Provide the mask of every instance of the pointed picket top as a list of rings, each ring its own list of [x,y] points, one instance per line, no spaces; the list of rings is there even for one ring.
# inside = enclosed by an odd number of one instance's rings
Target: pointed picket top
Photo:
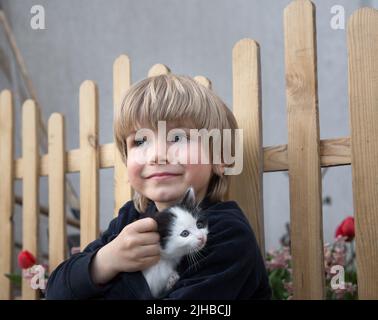
[[[367,19],[368,21],[377,22],[373,19],[377,19],[378,11],[377,9],[369,7],[363,7],[354,11],[350,16],[348,20],[348,25],[354,25],[355,28],[358,24],[360,27],[362,23],[362,19]]]
[[[241,50],[246,49],[255,49],[260,48],[260,46],[258,42],[252,39],[248,38],[243,38],[235,43],[232,50],[233,57],[241,52]]]
[[[199,75],[200,76],[196,76],[195,75],[194,80],[197,82],[209,89],[213,88],[212,87],[212,84],[210,80],[206,77]]]
[[[119,66],[123,65],[126,66],[130,66],[130,58],[125,54],[121,54],[121,55],[117,57],[114,61],[113,65],[113,69],[115,66]]]
[[[171,71],[166,65],[162,64],[155,64],[155,65],[151,67],[148,73],[148,77],[151,77],[160,75],[167,74],[171,73]]]
[[[284,8],[284,16],[289,12],[293,10],[295,11],[302,8],[308,9],[311,8],[311,10],[315,10],[315,5],[312,1],[308,0],[295,0],[291,2]]]

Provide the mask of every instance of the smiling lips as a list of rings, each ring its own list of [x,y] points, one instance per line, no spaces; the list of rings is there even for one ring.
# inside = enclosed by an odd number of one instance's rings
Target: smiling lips
[[[181,175],[182,174],[178,174],[166,172],[163,172],[159,173],[155,173],[148,176],[147,179],[153,178],[154,179],[162,179],[169,178]]]

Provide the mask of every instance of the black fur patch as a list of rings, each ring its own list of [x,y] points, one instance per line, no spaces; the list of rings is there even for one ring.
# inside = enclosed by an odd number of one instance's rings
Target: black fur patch
[[[141,218],[151,217],[157,222],[158,228],[158,232],[160,236],[160,244],[163,250],[165,249],[167,242],[169,238],[172,234],[172,227],[174,222],[177,217],[171,210],[174,206],[182,209],[191,214],[197,222],[201,222],[204,228],[208,226],[208,222],[206,216],[203,214],[201,214],[202,211],[198,204],[196,203],[193,189],[189,188],[186,192],[181,201],[159,212],[153,202],[149,205],[145,213],[141,214]]]
[[[163,250],[165,248],[168,240],[172,233],[172,228],[174,220],[178,217],[168,209],[164,210],[161,212],[157,212],[154,218],[157,223],[158,227],[158,232],[160,236],[160,244]]]

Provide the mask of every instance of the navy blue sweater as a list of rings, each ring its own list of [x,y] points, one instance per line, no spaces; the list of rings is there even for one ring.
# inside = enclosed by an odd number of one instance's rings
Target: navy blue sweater
[[[218,202],[212,203],[206,197],[200,204],[208,218],[209,237],[202,257],[194,268],[185,257],[177,268],[180,278],[163,299],[225,299],[229,300],[238,299],[270,299],[271,293],[264,263],[253,232],[242,211],[235,201]],[[63,262],[52,272],[47,283],[46,294],[46,299],[154,299],[144,278],[142,272],[123,272],[119,274],[104,286],[98,286],[92,281],[90,273],[91,261],[99,249],[114,239],[126,225],[140,218],[140,213],[136,210],[132,201],[128,201],[119,211],[119,215],[111,221],[108,228],[99,239],[92,242],[80,253],[75,254]]]

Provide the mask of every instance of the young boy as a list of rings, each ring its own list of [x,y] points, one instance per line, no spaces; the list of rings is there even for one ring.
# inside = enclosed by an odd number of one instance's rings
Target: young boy
[[[127,167],[129,181],[134,191],[133,201],[128,201],[119,211],[118,217],[112,220],[108,228],[100,238],[91,243],[80,253],[74,255],[59,265],[49,278],[46,291],[46,299],[154,299],[141,271],[159,262],[160,248],[156,222],[151,218],[141,218],[141,213],[152,208],[160,211],[179,201],[190,185],[194,188],[196,198],[208,218],[209,235],[203,256],[194,268],[185,258],[178,265],[179,279],[163,299],[270,299],[271,292],[263,260],[253,232],[242,211],[235,201],[224,201],[230,182],[230,175],[224,174],[228,167],[223,160],[215,163],[213,154],[217,139],[209,140],[210,148],[206,148],[203,139],[193,139],[189,129],[215,129],[220,131],[220,149],[216,152],[223,152],[223,129],[237,130],[237,123],[232,113],[214,92],[188,77],[169,74],[147,78],[133,85],[126,94],[119,111],[114,117],[114,133],[116,144]],[[235,139],[233,135],[231,149],[235,148]]]

